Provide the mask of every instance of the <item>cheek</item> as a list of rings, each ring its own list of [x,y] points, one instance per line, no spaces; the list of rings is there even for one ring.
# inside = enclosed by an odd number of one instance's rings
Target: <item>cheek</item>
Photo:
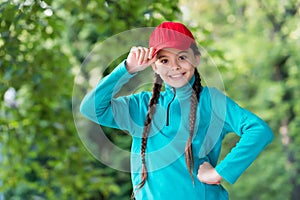
[[[191,63],[184,63],[186,64],[182,65],[182,69],[183,68],[188,71],[193,71],[195,68],[193,64]]]
[[[189,64],[193,66],[197,66],[198,64],[197,63],[197,59],[196,58],[192,58],[189,60]]]
[[[157,73],[161,75],[165,74],[169,71],[168,70],[166,67],[159,66],[157,66],[156,74]]]

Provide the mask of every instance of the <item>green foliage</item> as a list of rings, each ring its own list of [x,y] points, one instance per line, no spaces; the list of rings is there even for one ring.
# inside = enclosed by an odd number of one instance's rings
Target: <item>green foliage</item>
[[[0,92],[2,100],[8,89],[15,88],[17,98],[0,102],[0,148],[2,156],[0,171],[1,182],[0,191],[8,199],[128,199],[131,193],[131,186],[129,174],[117,171],[105,166],[98,161],[84,148],[75,128],[72,113],[72,96],[74,77],[84,59],[97,41],[101,41],[117,33],[136,27],[152,26],[163,20],[173,20],[179,13],[177,6],[177,1],[166,0],[162,1],[144,1],[144,2],[124,0],[120,1],[88,0],[75,1],[57,0],[33,1],[1,1],[0,6],[0,34]],[[125,148],[129,148],[130,140],[123,140],[116,134],[112,139]]]
[[[8,199],[128,199],[131,193],[130,174],[112,169],[99,162],[89,151],[99,151],[99,141],[94,141],[87,149],[83,146],[75,128],[72,114],[72,94],[75,75],[80,71],[81,64],[94,46],[116,34],[133,28],[154,26],[164,20],[181,20],[178,1],[164,0],[139,1],[121,0],[82,0],[78,1],[54,0],[9,1],[5,0],[0,3],[0,92],[2,100],[10,87],[12,93],[15,88],[17,98],[0,102],[0,149],[2,156],[0,167],[0,191]],[[214,85],[226,90],[227,94],[243,106],[255,112],[269,123],[275,134],[275,140],[242,176],[234,186],[224,183],[229,192],[231,199],[298,199],[300,164],[299,147],[300,137],[298,133],[300,126],[299,73],[300,59],[298,55],[300,39],[299,0],[279,1],[231,1],[198,1],[182,0],[183,18],[187,25],[192,28],[203,49],[201,72],[202,78],[207,85]],[[123,149],[130,149],[130,138],[116,130],[106,129],[109,139]],[[231,134],[224,142],[223,156],[228,152],[238,139]],[[87,85],[93,72],[83,71],[84,81]],[[128,163],[122,156],[116,156],[113,161],[120,164]],[[93,140],[93,128],[88,128],[85,137]],[[114,67],[113,63],[106,71],[101,73],[109,73]],[[81,89],[80,94],[86,93],[86,84]],[[81,99],[73,99],[76,103]]]

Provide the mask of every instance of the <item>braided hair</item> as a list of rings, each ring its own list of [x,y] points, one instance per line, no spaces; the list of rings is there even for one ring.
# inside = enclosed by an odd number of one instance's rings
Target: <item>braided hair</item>
[[[190,117],[189,115],[190,121],[190,126],[189,135],[190,133],[188,140],[186,144],[185,151],[185,161],[189,172],[193,182],[194,182],[193,174],[194,163],[192,147],[192,142],[194,134],[195,122],[198,104],[200,96],[201,89],[202,89],[200,76],[198,71],[196,67],[194,73],[195,77],[195,81],[192,87],[192,93],[190,99]]]
[[[142,137],[141,153],[142,161],[142,180],[140,184],[138,185],[138,189],[141,189],[144,185],[147,178],[147,172],[145,158],[145,153],[147,142],[148,136],[150,131],[151,123],[154,114],[156,110],[156,106],[159,98],[162,85],[162,81],[161,76],[155,73],[154,76],[154,84],[152,90],[152,96],[149,102],[148,109],[148,111],[145,122],[144,123],[144,127]]]
[[[158,102],[163,81],[159,75],[155,73],[154,80],[154,84],[152,90],[152,96],[149,102],[148,108],[148,112],[144,123],[144,127],[142,137],[141,150],[142,172],[142,180],[137,187],[139,191],[144,185],[147,179],[147,172],[145,154],[147,142],[153,116],[156,110],[156,105]],[[195,74],[195,81],[192,87],[193,91],[192,92],[190,100],[190,117],[189,115],[190,123],[189,137],[186,144],[185,151],[185,159],[187,167],[193,182],[194,182],[193,176],[192,171],[193,173],[194,162],[192,148],[192,141],[194,134],[195,121],[196,117],[198,102],[199,102],[200,94],[202,88],[200,74],[195,66],[194,76]],[[196,44],[192,44],[190,48],[194,51],[194,55],[201,55]],[[134,199],[134,193],[132,197]]]

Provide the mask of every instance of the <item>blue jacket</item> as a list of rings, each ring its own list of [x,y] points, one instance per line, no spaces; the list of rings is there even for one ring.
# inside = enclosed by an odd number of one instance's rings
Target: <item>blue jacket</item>
[[[195,134],[192,144],[194,160],[193,183],[185,162],[185,147],[189,134],[189,118],[191,85],[194,81],[194,76],[188,85],[175,89],[166,85],[160,96],[155,114],[152,121],[151,128],[146,149],[146,161],[148,173],[148,178],[144,186],[136,195],[136,199],[159,200],[173,199],[202,200],[225,200],[229,198],[225,189],[220,185],[208,185],[201,182],[196,178],[199,165],[205,161],[210,162],[225,180],[233,184],[273,138],[272,132],[268,125],[257,116],[247,110],[242,108],[221,92],[214,88],[204,87],[200,95],[195,126]],[[80,109],[83,115],[98,124],[128,131],[132,137],[131,158],[131,173],[133,188],[141,182],[141,162],[140,151],[143,126],[148,110],[148,104],[152,92],[143,92],[126,96],[115,97],[125,84],[136,74],[132,75],[127,72],[124,61],[109,75],[102,79],[98,85],[83,99]],[[218,163],[223,137],[232,132],[240,136],[240,140],[227,156]]]

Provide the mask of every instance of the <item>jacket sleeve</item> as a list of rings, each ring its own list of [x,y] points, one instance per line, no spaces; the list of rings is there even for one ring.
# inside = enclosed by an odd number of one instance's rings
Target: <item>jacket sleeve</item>
[[[81,103],[80,108],[80,112],[86,117],[92,121],[98,124],[109,127],[116,128],[124,130],[128,130],[132,122],[129,118],[130,114],[129,107],[130,101],[130,97],[123,97],[113,98],[121,89],[134,75],[128,73],[125,66],[126,61],[123,61],[107,76],[103,78],[95,88],[85,96]]]
[[[216,167],[216,171],[227,181],[232,184],[236,182],[236,181],[240,176],[251,164],[257,157],[266,146],[273,140],[273,135],[272,131],[268,125],[261,119],[257,116],[251,112],[241,107],[228,97],[216,89],[211,92],[212,101],[211,103],[213,112],[220,120],[224,121],[224,128],[226,133],[233,132],[240,136],[240,140],[236,145]]]

